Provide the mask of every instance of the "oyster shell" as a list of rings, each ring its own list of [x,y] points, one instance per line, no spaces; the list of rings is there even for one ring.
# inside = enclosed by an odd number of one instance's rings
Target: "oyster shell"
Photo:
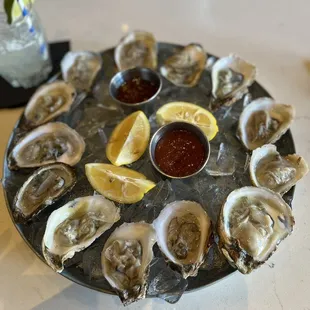
[[[289,129],[295,115],[295,109],[289,105],[277,103],[271,98],[264,97],[262,98],[258,98],[247,105],[241,114],[239,119],[238,132],[237,134],[244,145],[248,150],[253,150],[265,144],[273,143],[280,139],[283,134]]]
[[[149,265],[153,257],[153,252],[152,248],[156,241],[156,235],[152,225],[142,222],[137,223],[124,223],[114,231],[106,242],[101,255],[103,273],[105,277],[110,284],[116,291],[125,305],[129,304],[145,297],[146,293],[147,279],[149,271]]]
[[[294,220],[291,209],[285,202],[279,194],[264,188],[250,187],[245,187],[232,191],[228,196],[221,210],[218,222],[219,248],[232,266],[237,268],[242,273],[247,274],[251,272],[265,262],[266,262],[276,249],[279,244],[292,232],[294,224]]]
[[[282,195],[289,191],[296,183],[299,180],[308,173],[309,169],[305,160],[300,156],[296,154],[287,155],[282,157],[277,150],[276,145],[268,144],[256,149],[253,151],[249,167],[250,175],[253,185],[260,187],[265,187]]]
[[[121,39],[119,43],[115,49],[114,56],[115,62],[117,66],[120,71],[129,69],[135,67],[146,67],[152,69],[156,69],[157,65],[157,44],[155,38],[151,33],[143,31],[134,31],[129,33]]]
[[[73,166],[80,161],[85,149],[85,143],[82,137],[74,130],[65,124],[60,122],[53,122],[42,125],[32,130],[17,143],[13,149],[9,157],[9,168],[13,169],[35,167],[39,167],[50,163],[61,162]]]
[[[44,209],[47,206],[52,204],[67,192],[70,191],[76,182],[76,175],[71,167],[61,163],[56,163],[54,164],[47,165],[35,171],[26,181],[17,193],[14,202],[14,216],[17,221],[23,221],[27,220]]]
[[[199,268],[204,261],[208,248],[208,244],[211,233],[211,222],[207,214],[203,209],[200,204],[192,201],[176,201],[167,205],[161,212],[157,219],[153,222],[156,232],[158,244],[162,252],[168,260],[180,267],[183,277],[196,276]]]
[[[61,70],[64,80],[72,84],[77,91],[84,91],[89,92],[97,75],[100,70],[102,66],[102,59],[99,54],[87,51],[79,51],[75,52],[68,52],[64,57],[61,62]]]
[[[75,89],[69,84],[65,82],[61,81],[57,81],[52,83],[41,86],[37,90],[31,98],[26,107],[24,113],[25,118],[27,127],[36,127],[45,123],[49,121],[59,115],[69,110],[75,98],[76,94]]]
[[[177,86],[186,87],[191,87],[195,86],[198,82],[201,75],[205,67],[207,56],[202,46],[198,44],[189,44],[181,50],[166,60],[164,65],[160,69],[161,74],[168,80]]]
[[[120,212],[113,202],[106,199],[101,195],[78,198],[73,200],[51,213],[48,219],[42,243],[42,250],[45,260],[52,269],[57,272],[61,272],[64,268],[64,262],[68,259],[73,257],[75,253],[81,251],[89,246],[116,222],[120,219]]]
[[[256,75],[256,70],[255,66],[249,63],[237,56],[232,54],[227,57],[223,57],[216,61],[212,68],[212,93],[214,98],[225,101],[225,105],[230,105],[241,98],[244,94],[248,92],[248,87],[251,86],[255,79]]]

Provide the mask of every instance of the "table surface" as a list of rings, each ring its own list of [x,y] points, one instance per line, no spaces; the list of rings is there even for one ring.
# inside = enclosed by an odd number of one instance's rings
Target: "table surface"
[[[209,53],[222,56],[235,52],[256,65],[259,70],[258,81],[280,102],[292,104],[296,107],[297,113],[292,129],[297,151],[310,163],[310,138],[309,134],[310,116],[309,102],[310,90],[310,40],[309,35],[310,21],[309,16],[310,4],[309,0],[260,0],[236,0],[232,1],[216,0],[152,0],[111,1],[99,0],[86,1],[82,0],[39,0],[36,5],[50,41],[65,39],[71,39],[73,49],[88,49],[98,51],[115,45],[125,30],[143,29],[153,32],[158,40],[183,44],[199,41]],[[309,232],[310,214],[305,186],[310,180],[310,174],[297,185],[293,204],[296,226],[293,235],[283,242],[280,247],[267,264],[252,274],[245,276],[237,272],[224,280],[202,290],[184,295],[176,305],[170,305],[158,299],[147,299],[131,305],[127,309],[227,309],[231,310],[256,309],[276,309],[310,310],[310,236]],[[93,291],[73,283],[55,273],[35,256],[23,241],[14,227],[7,211],[2,193],[0,199],[0,310],[15,309],[115,309],[123,308],[118,298]],[[0,110],[0,145],[1,163],[10,133],[22,110]]]

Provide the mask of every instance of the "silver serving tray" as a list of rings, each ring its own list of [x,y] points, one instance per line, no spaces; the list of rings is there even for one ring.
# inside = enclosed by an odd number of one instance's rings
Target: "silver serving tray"
[[[67,261],[62,275],[74,282],[95,290],[115,294],[107,281],[102,276],[100,270],[100,253],[105,241],[113,230],[124,222],[145,220],[150,223],[156,217],[165,204],[173,200],[186,199],[200,201],[215,224],[224,199],[233,189],[250,184],[248,172],[244,170],[244,166],[249,156],[235,136],[239,116],[243,108],[243,100],[240,100],[230,108],[222,108],[215,113],[218,120],[220,131],[215,139],[211,141],[211,150],[216,156],[219,145],[222,141],[227,146],[236,163],[236,171],[232,176],[211,177],[205,171],[194,177],[181,181],[173,181],[165,180],[153,168],[146,152],[142,159],[134,163],[129,167],[145,174],[148,178],[159,183],[142,201],[133,205],[120,205],[122,217],[120,221],[104,234],[90,247]],[[84,165],[89,162],[109,162],[105,156],[105,145],[109,135],[115,126],[129,111],[124,111],[117,106],[109,94],[109,82],[117,71],[114,61],[114,49],[109,49],[101,53],[103,60],[103,70],[96,81],[91,94],[80,94],[71,111],[58,117],[56,121],[63,121],[76,130],[86,139],[86,150],[81,161],[75,168],[78,179],[76,186],[57,202],[47,208],[31,221],[25,224],[16,224],[12,216],[13,200],[17,191],[34,169],[23,169],[16,171],[9,171],[7,164],[7,158],[15,143],[25,132],[23,128],[23,117],[18,121],[8,143],[4,164],[3,186],[8,209],[14,224],[25,241],[36,255],[43,261],[41,243],[45,228],[47,219],[51,212],[74,198],[95,194],[85,176]],[[150,120],[153,133],[157,129],[154,114],[158,107],[168,102],[177,101],[189,101],[207,108],[211,100],[211,77],[209,71],[205,69],[197,86],[192,88],[182,88],[175,86],[163,78],[163,84],[162,89],[155,103],[145,111]],[[206,286],[226,277],[235,271],[225,260],[214,243],[209,252],[206,262],[196,277],[188,278],[188,285],[186,291],[192,291]],[[290,154],[295,152],[294,142],[290,130],[276,144],[280,154]],[[182,46],[166,43],[158,43],[158,68],[163,64],[164,60]],[[270,97],[267,91],[256,82],[250,88],[250,94],[253,99],[264,96]],[[292,200],[294,188],[283,197],[290,204]],[[154,250],[156,258],[162,256],[156,245]],[[173,299],[169,302],[176,302],[178,298]]]

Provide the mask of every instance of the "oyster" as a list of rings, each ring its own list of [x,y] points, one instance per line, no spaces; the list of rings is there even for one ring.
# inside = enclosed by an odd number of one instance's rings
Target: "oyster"
[[[205,67],[207,56],[202,46],[198,44],[189,44],[180,51],[175,54],[167,59],[164,64],[160,69],[161,74],[167,79],[171,82],[177,86],[186,87],[191,87],[195,86],[198,82],[201,75]]]
[[[73,166],[80,161],[85,149],[85,143],[82,137],[74,130],[65,124],[60,122],[55,122],[49,123],[40,126],[30,132],[20,140],[18,142],[13,149],[9,157],[9,168],[13,169],[35,167],[39,167],[50,163],[61,162]]]
[[[200,204],[192,201],[176,201],[167,205],[161,212],[157,219],[153,222],[156,232],[158,244],[162,252],[168,260],[180,267],[183,277],[196,276],[200,265],[204,262],[206,254],[208,250],[209,240],[211,233],[211,222],[207,214],[203,209]]]
[[[245,61],[239,57],[235,55],[230,55],[227,57],[221,58],[213,65],[212,70],[212,93],[215,99],[224,100],[226,105],[230,105],[241,98],[244,94],[248,92],[248,87],[251,86],[255,79],[256,75],[256,70],[255,66]]]
[[[68,52],[64,57],[61,62],[61,70],[64,80],[70,83],[74,86],[77,91],[84,91],[89,92],[97,75],[100,70],[102,66],[102,59],[100,55],[92,52],[84,51],[80,51],[76,52]]]
[[[149,265],[153,257],[153,246],[156,241],[156,235],[152,225],[142,222],[136,223],[124,223],[114,231],[106,242],[101,255],[103,273],[105,277],[110,284],[116,291],[125,305],[129,304],[145,297],[146,293],[147,278],[149,271]]]
[[[152,69],[156,69],[157,65],[157,44],[153,34],[143,31],[134,31],[129,33],[124,37],[121,40],[115,49],[114,56],[115,62],[117,66],[120,71],[129,69],[135,67],[146,67]]]
[[[268,144],[254,150],[251,159],[249,168],[250,172],[250,176],[253,184],[258,187],[265,187],[282,195],[291,189],[296,183],[299,180],[308,173],[309,169],[305,160],[300,156],[296,154],[287,155],[282,157],[278,152],[276,146],[271,144]]]
[[[56,163],[54,164],[46,165],[34,172],[26,181],[15,196],[14,205],[14,216],[16,220],[21,221],[27,220],[44,209],[46,206],[50,205],[57,200],[67,192],[72,189],[76,182],[76,175],[71,167],[61,163]]]
[[[46,228],[42,242],[42,251],[45,259],[48,264],[55,272],[61,272],[64,268],[64,262],[68,259],[73,257],[75,253],[81,251],[89,246],[116,222],[120,219],[120,212],[113,202],[106,199],[101,195],[78,198],[69,202],[53,212],[49,217],[47,223]]]
[[[75,89],[69,84],[65,82],[61,81],[57,81],[50,84],[47,84],[40,87],[37,90],[31,98],[26,107],[24,113],[25,118],[27,127],[36,127],[45,123],[49,121],[59,115],[69,110],[75,98],[76,94]]]
[[[248,150],[253,150],[265,144],[276,142],[289,128],[295,115],[295,110],[292,106],[283,104],[277,103],[271,98],[264,97],[262,98],[258,98],[247,105],[241,114],[239,119],[238,132],[237,134],[244,145]]]
[[[232,266],[238,268],[239,271],[245,274],[249,273],[262,264],[271,256],[281,242],[292,232],[294,224],[294,220],[291,209],[285,202],[279,194],[264,188],[250,187],[243,187],[230,193],[225,202],[221,210],[218,222],[219,248]]]

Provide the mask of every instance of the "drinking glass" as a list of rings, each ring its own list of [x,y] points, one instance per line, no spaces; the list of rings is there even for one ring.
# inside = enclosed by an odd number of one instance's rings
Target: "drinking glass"
[[[6,15],[4,9],[0,8],[0,75],[14,87],[22,87],[27,88],[36,86],[47,78],[52,69],[48,47],[42,26],[38,16],[31,4],[30,4],[23,10],[23,14],[18,19],[13,21],[12,24],[8,24]],[[2,1],[0,1],[0,5],[3,6]]]

